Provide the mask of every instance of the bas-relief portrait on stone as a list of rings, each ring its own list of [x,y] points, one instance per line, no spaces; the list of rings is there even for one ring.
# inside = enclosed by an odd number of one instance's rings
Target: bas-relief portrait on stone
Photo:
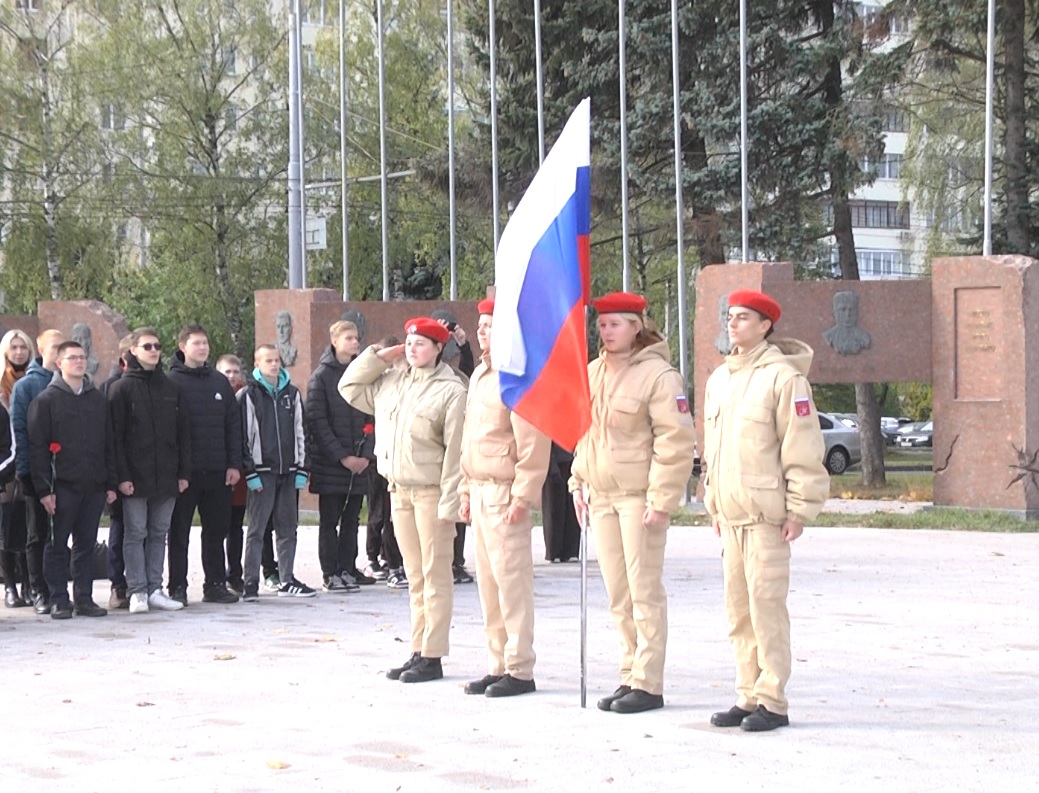
[[[870,349],[871,341],[870,334],[858,326],[859,316],[859,295],[852,291],[837,291],[833,297],[833,315],[836,324],[823,333],[824,340],[840,355],[855,355],[866,349]]]
[[[341,316],[341,320],[352,322],[357,328],[358,334],[358,338],[362,348],[366,345],[367,331],[367,321],[365,315],[360,311],[356,309],[347,309]]]
[[[277,311],[275,316],[276,346],[282,361],[283,366],[290,367],[295,364],[298,353],[297,348],[291,343],[293,328],[293,322],[290,312],[286,310]]]
[[[718,309],[718,315],[720,330],[719,334],[715,340],[714,345],[718,352],[728,357],[732,350],[731,344],[729,340],[727,327],[728,323],[728,294],[723,294],[719,300]]]
[[[99,361],[93,353],[92,346],[92,331],[87,323],[79,322],[72,326],[70,335],[70,339],[80,344],[87,358],[86,373],[93,379],[95,377],[99,367]]]

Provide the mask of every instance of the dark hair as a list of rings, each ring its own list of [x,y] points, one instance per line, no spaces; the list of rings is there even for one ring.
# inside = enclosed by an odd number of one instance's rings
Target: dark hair
[[[69,349],[75,348],[78,349],[84,349],[80,342],[72,340],[67,340],[60,344],[57,349],[57,354],[59,358]]]
[[[378,349],[382,349],[393,346],[397,346],[401,343],[398,337],[390,335],[378,341],[374,346]]]
[[[193,323],[187,325],[182,328],[178,335],[178,346],[185,343],[191,335],[204,335],[208,341],[208,333],[204,327],[197,323]]]

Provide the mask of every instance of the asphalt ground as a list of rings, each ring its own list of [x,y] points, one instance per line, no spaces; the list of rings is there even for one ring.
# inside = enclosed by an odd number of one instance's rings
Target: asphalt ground
[[[1039,535],[810,527],[794,548],[791,602],[795,669],[789,688],[791,727],[761,735],[711,728],[709,714],[733,704],[733,664],[726,638],[718,541],[709,528],[671,528],[666,568],[670,627],[664,709],[630,716],[598,711],[594,701],[617,687],[617,641],[594,560],[589,564],[588,707],[580,708],[580,565],[536,563],[536,693],[507,700],[464,695],[462,685],[486,672],[477,586],[457,586],[451,647],[443,681],[407,685],[385,679],[383,671],[408,657],[408,593],[376,585],[351,595],[321,593],[309,601],[262,595],[259,602],[222,606],[201,604],[197,532],[192,539],[191,606],[180,612],[51,621],[26,609],[0,610],[0,657],[3,668],[0,791],[432,791],[525,790],[548,791],[1024,791],[1039,790],[1039,610],[1036,606]],[[316,527],[300,527],[298,577],[317,585]],[[96,582],[96,600],[107,601],[107,582]],[[535,559],[544,556],[539,529],[535,530]]]

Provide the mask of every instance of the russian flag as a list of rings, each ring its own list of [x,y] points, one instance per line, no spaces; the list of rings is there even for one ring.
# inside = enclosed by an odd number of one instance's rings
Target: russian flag
[[[572,451],[591,423],[585,314],[590,288],[590,101],[586,97],[574,111],[513,214],[500,239],[495,261],[495,304],[491,342],[491,363],[499,372],[501,396],[507,406],[565,448]]]

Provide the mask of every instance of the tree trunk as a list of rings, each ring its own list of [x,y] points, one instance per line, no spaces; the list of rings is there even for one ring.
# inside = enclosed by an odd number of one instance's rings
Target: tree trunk
[[[235,297],[229,274],[228,238],[229,228],[226,212],[226,205],[221,191],[216,199],[213,206],[215,241],[215,251],[216,275],[219,298],[227,319],[227,326],[235,354],[242,358],[246,351],[242,348],[243,338],[243,321],[240,307]],[[211,175],[214,180],[219,180],[220,154],[215,118],[208,114],[204,121],[208,137],[209,155],[211,166]]]
[[[831,203],[833,210],[834,236],[836,243],[842,280],[860,280],[849,200],[853,164],[848,153],[840,152],[830,160]],[[861,484],[867,487],[883,487],[886,483],[883,436],[880,429],[880,411],[872,383],[855,383],[855,390],[860,429],[860,441],[862,453]],[[841,118],[844,107],[842,66],[838,57],[832,57],[824,82],[824,96],[834,118]],[[823,31],[829,36],[834,26],[833,4],[822,1],[815,4]]]
[[[45,253],[52,301],[64,299],[63,281],[58,254],[57,217],[58,203],[57,190],[55,182],[54,164],[51,159],[53,151],[53,124],[48,66],[45,61],[41,67],[42,120],[43,204]]]
[[[1008,253],[1028,255],[1031,251],[1026,140],[1025,86],[1026,73],[1025,54],[1025,0],[1005,0],[1004,7],[1006,16],[1003,25],[1006,97],[1006,123],[1005,136],[1007,216],[1006,225]]]

